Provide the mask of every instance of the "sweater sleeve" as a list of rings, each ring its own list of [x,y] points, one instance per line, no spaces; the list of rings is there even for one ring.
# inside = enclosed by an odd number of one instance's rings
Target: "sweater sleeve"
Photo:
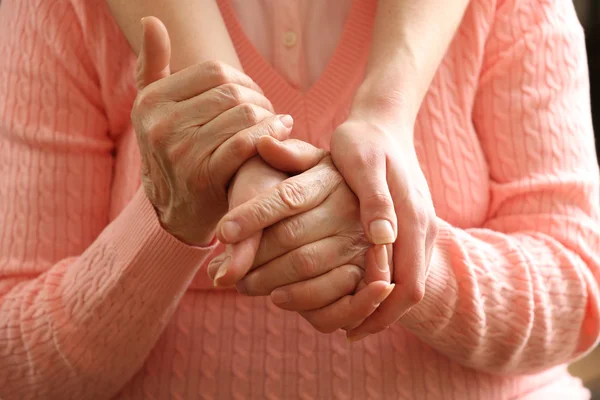
[[[600,261],[599,176],[594,147],[584,36],[570,0],[507,0],[498,8],[494,25],[486,45],[484,62],[474,109],[473,120],[489,165],[491,201],[487,222],[479,229],[458,229],[443,221],[433,255],[424,299],[399,321],[431,346],[459,363],[483,371],[502,374],[528,374],[574,360],[594,347],[600,334],[599,303]]]
[[[70,2],[66,0],[3,0],[0,15],[0,398],[39,399],[104,399],[112,397],[141,367],[193,277],[213,248],[198,249],[186,246],[161,228],[153,208],[141,189],[114,222],[109,223],[114,144],[108,133],[108,123],[95,70],[83,40],[84,31]]]

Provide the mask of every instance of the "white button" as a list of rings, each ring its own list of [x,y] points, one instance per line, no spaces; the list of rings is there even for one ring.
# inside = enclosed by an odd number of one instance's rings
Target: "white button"
[[[296,33],[292,31],[288,31],[287,33],[286,31],[283,37],[283,44],[287,47],[292,47],[296,44],[297,38],[297,37]]]

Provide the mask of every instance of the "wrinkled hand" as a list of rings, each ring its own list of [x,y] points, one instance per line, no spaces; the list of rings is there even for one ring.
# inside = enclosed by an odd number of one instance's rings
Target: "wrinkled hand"
[[[368,285],[356,295],[352,295],[363,276],[362,268],[376,262],[360,225],[356,198],[344,183],[328,157],[322,152],[303,142],[291,140],[283,144],[276,141],[262,139],[258,146],[260,156],[277,169],[289,169],[302,154],[313,152],[317,156],[318,164],[306,172],[289,179],[233,209],[219,224],[218,238],[225,243],[235,243],[234,248],[265,228],[252,271],[237,286],[239,291],[251,295],[271,295],[273,301],[282,308],[297,311],[320,331],[331,332],[340,328],[350,329],[360,323],[389,295],[394,286],[380,281]]]
[[[412,128],[383,123],[366,115],[352,116],[334,132],[331,143],[332,159],[350,187],[359,198],[362,223],[372,243],[394,243],[392,281],[396,284],[393,292],[361,326],[349,333],[349,337],[356,339],[387,328],[423,298],[429,262],[437,233],[436,217],[428,186],[419,164],[412,140]]]
[[[278,154],[277,157],[285,156],[286,160],[276,169],[268,165],[258,156],[250,160],[240,168],[230,186],[229,197],[229,209],[231,210],[266,190],[275,186],[289,177],[288,173],[300,173],[314,167],[325,156],[325,152],[310,146],[310,151],[300,151],[302,147],[296,146],[286,157],[285,152]],[[253,264],[262,234],[262,230],[234,245],[227,245],[224,253],[216,257],[208,266],[209,278],[214,279],[215,287],[225,287],[232,286],[245,276]]]
[[[207,270],[209,277],[214,280],[214,287],[228,287],[233,285],[241,279],[250,269],[260,242],[262,231],[260,231],[234,246],[227,244],[225,252],[218,256],[210,262]],[[267,165],[261,158],[257,156],[249,160],[239,169],[230,185],[229,196],[229,209],[232,209],[266,190],[275,186],[289,177],[288,175]]]
[[[215,225],[228,209],[227,187],[236,172],[245,162],[256,154],[256,143],[259,137],[269,135],[279,138],[287,137],[291,130],[292,121],[289,117],[273,116],[271,105],[251,79],[233,68],[216,62],[205,62],[170,75],[169,69],[170,53],[169,36],[163,24],[157,18],[149,17],[143,20],[143,43],[138,62],[137,76],[138,94],[131,115],[142,158],[142,181],[146,194],[156,210],[163,227],[177,238],[191,245],[206,245],[213,239]]]

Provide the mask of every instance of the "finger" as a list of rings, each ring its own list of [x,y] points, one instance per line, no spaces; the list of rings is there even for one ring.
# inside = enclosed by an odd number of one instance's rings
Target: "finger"
[[[136,77],[137,86],[140,91],[149,85],[165,77],[169,76],[170,72],[169,66],[171,54],[171,48],[169,36],[166,28],[162,22],[156,17],[146,17],[141,20],[143,35],[141,48],[137,62]]]
[[[358,147],[354,150],[359,152],[359,156],[352,156],[344,157],[340,167],[336,158],[336,165],[349,186],[359,199],[360,204],[361,222],[369,240],[375,244],[390,244],[396,240],[397,224],[396,214],[394,210],[394,203],[388,186],[387,177],[385,155],[377,155],[374,150]]]
[[[285,115],[274,115],[266,118],[256,124],[243,129],[228,138],[215,149],[209,161],[209,167],[212,171],[216,171],[216,182],[225,183],[229,182],[245,162],[257,154],[256,144],[261,137],[273,137],[279,139],[284,139],[291,133],[293,122],[289,116]],[[212,165],[220,166],[212,169]]]
[[[284,219],[311,209],[319,205],[326,199],[336,186],[342,182],[341,177],[329,162],[324,160],[319,165],[304,173],[288,179],[272,189],[231,210],[226,216],[222,218],[217,227],[217,236],[222,243],[234,243],[244,239],[257,232]]]
[[[271,300],[279,307],[286,310],[295,311],[306,311],[321,308],[333,303],[344,296],[352,294],[362,277],[362,269],[354,265],[343,265],[328,272],[316,278],[310,280],[304,281],[278,288],[271,292]]]
[[[366,284],[380,280],[390,283],[391,281],[390,266],[387,246],[383,245],[374,245],[367,250],[365,262],[365,280]]]
[[[303,246],[337,234],[337,233],[346,229],[351,230],[355,224],[360,229],[358,225],[352,218],[358,210],[351,205],[341,211],[333,197],[329,197],[319,206],[303,213],[283,220],[265,229],[253,266],[258,267],[287,253]]]
[[[306,311],[299,313],[307,320],[319,331],[323,333],[330,333],[343,327],[351,325],[367,317],[374,312],[378,305],[385,300],[394,289],[394,284],[390,285],[382,281],[378,281],[370,284],[363,290],[352,296],[346,296],[334,303],[326,307],[316,310]]]
[[[156,82],[153,86],[153,91],[158,94],[163,98],[170,101],[177,102],[192,98],[211,89],[227,84],[234,84],[242,86],[260,93],[263,93],[256,83],[247,75],[233,67],[223,63],[215,61],[206,61],[188,67],[171,75],[166,79]]]
[[[257,147],[258,153],[264,161],[274,168],[284,172],[297,174],[305,171],[317,165],[327,154],[327,152],[301,140],[291,139],[282,142],[270,137],[264,137],[258,142]]]
[[[350,324],[341,328],[342,329],[347,332],[348,332],[354,329],[362,324],[366,318],[362,318],[364,319],[357,320],[357,321]]]
[[[234,285],[245,276],[250,269],[261,239],[262,231],[234,245],[228,245],[226,257],[215,274],[214,283],[214,287],[230,287]]]
[[[401,225],[400,238],[394,245],[394,281],[396,288],[385,302],[368,318],[358,327],[349,332],[349,336],[354,338],[382,331],[399,319],[424,297],[425,291],[426,265],[426,253],[424,243],[420,236],[410,229]]]
[[[214,278],[217,272],[217,271],[223,262],[227,255],[225,251],[217,256],[212,259],[209,263],[207,267],[207,273],[212,282],[213,280],[214,282]]]
[[[256,296],[268,295],[276,288],[311,279],[327,273],[337,265],[342,265],[351,261],[361,252],[363,248],[353,247],[352,241],[347,238],[333,236],[298,248],[252,271],[237,285],[238,291],[245,294]]]
[[[272,114],[273,108],[270,101],[262,94],[256,91],[237,84],[226,84],[209,90],[189,99],[176,103],[170,111],[171,116],[175,121],[176,131],[180,131],[188,128],[204,125],[229,110],[237,107],[239,121],[256,121],[255,111],[257,107],[267,110]],[[231,119],[230,123],[235,121]]]

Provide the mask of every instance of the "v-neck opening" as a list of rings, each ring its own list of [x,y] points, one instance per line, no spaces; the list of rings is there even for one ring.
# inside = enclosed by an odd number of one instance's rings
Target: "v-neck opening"
[[[271,95],[278,105],[287,110],[296,110],[300,107],[308,107],[308,114],[331,108],[342,93],[347,92],[349,82],[353,82],[358,74],[362,74],[370,45],[371,33],[375,12],[374,2],[362,0],[354,0],[345,22],[337,45],[325,68],[317,80],[305,91],[297,89],[280,74],[262,55],[247,36],[234,10],[230,0],[217,0],[218,4],[239,57],[245,71],[255,80],[268,96]]]

